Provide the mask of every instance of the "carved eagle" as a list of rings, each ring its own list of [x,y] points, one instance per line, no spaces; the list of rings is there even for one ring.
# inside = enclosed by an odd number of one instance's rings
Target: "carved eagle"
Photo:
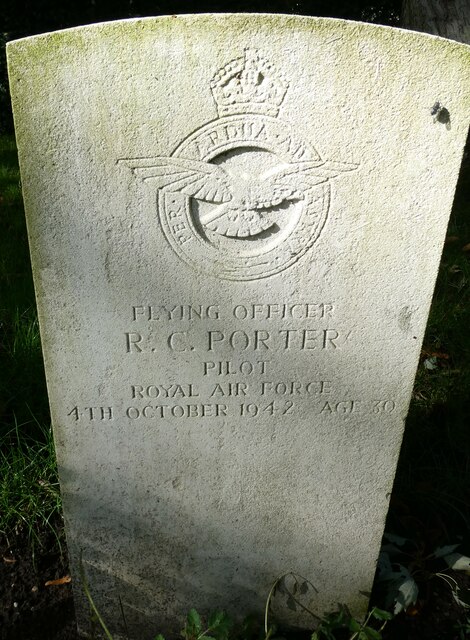
[[[341,173],[356,169],[358,165],[353,163],[313,161],[296,162],[282,165],[255,175],[240,170],[236,172],[222,166],[196,160],[163,156],[148,159],[148,166],[142,166],[142,159],[137,166],[131,160],[126,162],[143,182],[153,185],[164,192],[182,193],[187,196],[216,205],[213,210],[201,216],[200,221],[203,226],[212,231],[225,236],[243,238],[257,235],[275,224],[269,211],[285,202],[302,200],[308,190],[337,176]]]

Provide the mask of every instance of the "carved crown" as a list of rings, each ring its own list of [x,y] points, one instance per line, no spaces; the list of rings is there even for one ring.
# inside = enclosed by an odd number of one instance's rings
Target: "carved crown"
[[[245,113],[250,113],[277,116],[288,87],[288,83],[278,71],[256,50],[246,49],[245,55],[230,62],[215,74],[211,82],[211,90],[220,116]]]

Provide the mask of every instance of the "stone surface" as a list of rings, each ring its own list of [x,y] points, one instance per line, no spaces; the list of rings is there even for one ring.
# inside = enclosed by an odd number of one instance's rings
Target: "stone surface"
[[[224,608],[233,614],[262,609],[275,577],[291,569],[311,581],[302,601],[318,615],[344,601],[359,617],[365,610],[372,581],[407,410],[468,125],[470,48],[434,37],[370,25],[301,17],[241,15],[169,16],[96,25],[15,41],[8,46],[11,89],[42,337],[68,533],[76,577],[80,550],[98,608],[117,636],[123,628],[119,597],[132,637],[148,639],[158,632],[178,632],[186,610]],[[273,603],[279,619],[311,626],[310,616],[289,610],[281,593]],[[77,610],[82,631],[86,632],[88,610],[76,578]]]

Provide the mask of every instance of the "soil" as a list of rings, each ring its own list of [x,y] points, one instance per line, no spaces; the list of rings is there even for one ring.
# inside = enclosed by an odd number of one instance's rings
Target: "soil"
[[[36,543],[34,557],[28,537],[23,533],[10,540],[0,539],[0,640],[78,640],[75,624],[72,592],[64,543],[61,552],[58,548],[56,536],[50,530],[40,533],[40,544]],[[454,600],[451,590],[443,580],[433,577],[420,592],[420,598],[415,606],[395,618],[387,627],[383,633],[384,640],[462,640],[470,637],[470,617],[466,632],[467,611]],[[470,576],[460,572],[449,572],[461,588],[470,589]]]
[[[0,640],[78,640],[75,624],[71,582],[46,586],[47,582],[61,579],[69,575],[64,543],[62,547],[63,554],[59,550],[56,537],[50,529],[39,533],[39,541],[34,544],[34,557],[30,541],[25,533],[21,533],[8,541],[0,538]]]
[[[422,596],[415,606],[410,607],[406,613],[401,613],[390,622],[383,635],[384,640],[462,640],[470,637],[470,618],[467,625],[468,611],[456,602],[449,586],[441,579],[434,577],[426,586],[419,589]],[[461,573],[449,571],[445,571],[454,578],[462,589],[468,589],[470,585],[470,576]]]

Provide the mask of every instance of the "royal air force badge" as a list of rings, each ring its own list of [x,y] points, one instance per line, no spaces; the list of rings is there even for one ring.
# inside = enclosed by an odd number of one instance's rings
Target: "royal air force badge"
[[[247,49],[243,56],[230,62],[215,74],[210,86],[218,111],[219,117],[198,129],[177,146],[170,155],[122,160],[146,186],[158,191],[158,214],[163,231],[170,245],[183,260],[198,270],[229,280],[251,280],[273,275],[290,266],[309,250],[318,238],[327,219],[330,202],[330,181],[343,173],[356,169],[358,164],[324,160],[313,147],[301,139],[277,116],[290,84],[259,51]]]

